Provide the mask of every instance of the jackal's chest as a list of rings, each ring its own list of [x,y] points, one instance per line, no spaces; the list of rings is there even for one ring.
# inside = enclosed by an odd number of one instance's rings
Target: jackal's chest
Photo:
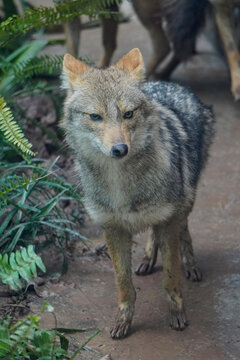
[[[161,183],[158,177],[148,176],[144,175],[117,171],[115,168],[108,171],[102,171],[101,174],[93,173],[86,173],[82,177],[82,183],[84,190],[85,196],[84,200],[87,211],[94,220],[102,224],[116,222],[128,228],[134,229],[138,231],[162,220],[164,220],[172,213],[172,205],[168,204],[161,190]]]

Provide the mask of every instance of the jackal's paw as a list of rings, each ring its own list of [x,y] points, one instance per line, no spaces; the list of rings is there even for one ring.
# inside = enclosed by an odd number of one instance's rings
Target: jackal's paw
[[[135,271],[136,275],[141,275],[139,276],[147,275],[151,274],[153,272],[155,263],[157,261],[154,259],[150,259],[146,257],[144,257],[141,264],[140,265]]]
[[[185,329],[188,325],[188,324],[185,312],[184,310],[173,310],[173,309],[169,311],[169,316],[170,326],[174,329],[178,331],[181,331]]]
[[[198,282],[202,280],[202,273],[200,269],[196,266],[193,266],[185,264],[184,267],[184,269],[185,277],[189,280],[194,282]]]
[[[114,339],[120,339],[126,337],[130,330],[130,325],[132,325],[128,322],[117,322],[115,326],[110,330],[111,337]]]

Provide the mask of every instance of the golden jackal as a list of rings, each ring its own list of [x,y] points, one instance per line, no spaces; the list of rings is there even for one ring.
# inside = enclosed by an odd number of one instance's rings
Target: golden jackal
[[[198,180],[206,161],[213,134],[213,115],[210,109],[202,104],[194,94],[179,85],[161,82],[143,82],[144,73],[142,56],[138,49],[133,49],[113,66],[106,69],[92,68],[68,54],[64,56],[63,86],[69,91],[65,103],[65,114],[63,125],[66,131],[66,139],[76,155],[76,166],[85,195],[85,205],[91,217],[102,224],[113,264],[118,292],[119,312],[116,323],[111,332],[112,338],[122,338],[128,333],[133,315],[136,296],[131,277],[131,249],[132,235],[150,227],[150,233],[146,248],[146,256],[136,272],[140,275],[150,273],[156,261],[158,247],[162,253],[164,278],[164,284],[168,297],[170,317],[170,325],[177,330],[183,330],[187,324],[180,282],[180,253],[187,278],[196,281],[201,280],[201,273],[197,266],[194,258],[191,239],[188,229],[187,218],[193,206]]]

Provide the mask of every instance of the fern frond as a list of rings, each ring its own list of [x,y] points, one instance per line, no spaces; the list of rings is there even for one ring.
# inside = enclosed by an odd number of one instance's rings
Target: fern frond
[[[21,177],[16,175],[11,177],[11,176],[4,177],[0,183],[0,208],[1,210],[2,206],[7,206],[8,202],[9,193],[16,191],[21,188],[24,188],[27,192],[27,189],[30,184],[34,184],[45,178],[49,176],[48,174],[47,174],[43,176],[37,177],[33,174],[28,178],[24,173]]]
[[[9,37],[21,35],[37,27],[40,27],[48,25],[53,25],[67,22],[75,17],[83,14],[88,15],[92,17],[101,14],[107,13],[106,7],[112,4],[114,0],[71,0],[61,3],[57,3],[55,8],[46,7],[42,6],[38,8],[28,9],[24,12],[24,16],[20,17],[15,15],[11,16],[0,24],[0,36],[2,40],[0,44],[4,44]]]
[[[0,359],[8,360],[19,359],[26,359],[32,360],[37,359],[41,360],[60,359],[65,360],[67,359],[72,360],[78,358],[77,356],[82,349],[86,346],[88,342],[100,332],[100,330],[96,331],[81,345],[73,354],[69,348],[69,340],[62,334],[75,333],[84,333],[89,330],[83,329],[59,328],[52,330],[40,328],[40,317],[35,315],[31,315],[14,323],[10,317],[6,320],[0,319]],[[41,311],[42,313],[46,308],[51,314],[54,310],[52,306],[46,302],[44,302]],[[54,317],[56,319],[55,314]]]
[[[18,250],[14,253],[13,251],[9,256],[8,254],[2,255],[0,253],[0,278],[3,283],[9,285],[13,290],[17,291],[22,289],[22,279],[28,282],[36,277],[37,277],[37,266],[44,272],[46,272],[46,269],[40,257],[35,253],[32,245],[30,245],[26,248],[22,248],[21,250]]]
[[[57,56],[59,55],[53,56],[44,55],[46,56],[36,57],[29,61],[21,63],[14,67],[13,70],[15,78],[19,81],[25,80],[25,79],[44,74],[55,74],[60,73],[62,66],[63,60],[63,56]]]
[[[35,335],[39,330],[40,317],[35,315],[31,315],[24,319],[19,320],[15,323],[12,322],[12,319],[8,318],[7,320],[0,319],[0,358],[5,360],[16,359],[30,359],[30,354],[32,355],[33,353],[33,347],[31,342]],[[28,355],[28,351],[31,353]],[[37,351],[37,348],[34,349]]]
[[[14,121],[13,115],[10,109],[4,100],[4,98],[0,97],[0,133],[1,131],[4,138],[4,139],[15,146],[20,149],[23,155],[25,154],[31,156],[35,156],[35,153],[30,150],[32,146],[24,136],[24,135],[21,129],[15,120]]]

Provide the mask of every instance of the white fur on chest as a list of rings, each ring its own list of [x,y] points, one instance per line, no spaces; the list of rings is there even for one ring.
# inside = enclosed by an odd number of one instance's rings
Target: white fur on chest
[[[103,209],[95,204],[87,202],[85,204],[85,205],[90,216],[98,223],[103,225],[112,224],[118,224],[118,225],[128,229],[135,233],[142,231],[151,226],[158,223],[163,222],[170,218],[174,211],[174,205],[169,204],[150,206],[143,210],[131,211],[127,211],[127,208],[118,209],[116,212],[109,212],[103,211]]]
[[[164,202],[164,201],[152,203],[150,199],[145,202],[143,207],[141,203],[133,210],[132,208],[132,204],[134,200],[134,194],[137,195],[138,191],[136,188],[136,184],[133,177],[126,173],[119,170],[117,164],[104,173],[104,179],[108,186],[107,190],[111,205],[111,209],[105,209],[97,203],[86,197],[85,202],[86,209],[91,217],[97,222],[101,224],[117,223],[136,232],[140,231],[154,224],[165,221],[170,217],[174,210],[173,205]]]

